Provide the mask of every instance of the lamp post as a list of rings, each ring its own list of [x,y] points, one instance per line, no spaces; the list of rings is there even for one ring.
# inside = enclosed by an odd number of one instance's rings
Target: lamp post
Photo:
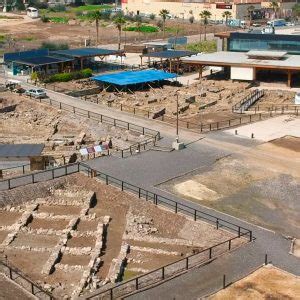
[[[176,140],[178,144],[179,141],[179,99],[178,90],[176,93],[176,113],[177,111],[176,116]]]

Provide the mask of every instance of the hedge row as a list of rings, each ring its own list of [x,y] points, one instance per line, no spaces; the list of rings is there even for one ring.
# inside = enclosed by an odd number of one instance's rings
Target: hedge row
[[[92,76],[92,70],[88,68],[80,71],[68,73],[61,73],[55,74],[51,76],[44,80],[45,83],[58,82],[66,82],[71,80],[84,78],[88,78]]]

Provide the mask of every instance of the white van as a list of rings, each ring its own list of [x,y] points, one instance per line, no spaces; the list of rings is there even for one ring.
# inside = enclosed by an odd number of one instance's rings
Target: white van
[[[28,7],[27,10],[27,16],[29,16],[31,18],[39,18],[39,13],[38,9],[37,9],[33,7]]]

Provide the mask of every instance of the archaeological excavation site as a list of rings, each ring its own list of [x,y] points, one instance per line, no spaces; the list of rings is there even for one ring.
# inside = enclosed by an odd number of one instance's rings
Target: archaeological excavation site
[[[158,206],[152,201],[146,201],[128,192],[123,191],[96,178],[91,178],[81,172],[69,176],[23,186],[1,192],[0,225],[0,254],[3,261],[7,261],[40,287],[58,299],[70,299],[95,293],[103,295],[99,299],[110,299],[106,291],[118,284],[142,275],[149,276],[155,281],[161,277],[161,273],[146,274],[165,265],[169,265],[164,276],[171,276],[181,271],[185,269],[187,257],[189,266],[196,266],[208,260],[207,253],[202,250],[210,248],[210,256],[214,257],[228,251],[227,241],[231,240],[230,248],[234,249],[247,243],[247,239],[242,237],[238,238],[236,234],[201,221],[196,221],[183,215]],[[147,284],[142,279],[140,285]],[[215,245],[222,245],[214,249]]]

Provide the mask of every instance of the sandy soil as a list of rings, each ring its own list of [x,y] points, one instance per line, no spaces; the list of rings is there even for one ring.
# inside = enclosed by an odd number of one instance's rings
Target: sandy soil
[[[299,207],[296,202],[300,194],[300,168],[297,168],[297,153],[293,151],[295,157],[293,162],[293,156],[290,157],[290,164],[281,162],[280,160],[265,159],[264,153],[271,153],[282,157],[287,154],[285,148],[265,144],[258,147],[259,151],[265,151],[260,158],[245,155],[225,158],[218,161],[208,171],[195,171],[180,178],[174,179],[160,186],[173,193],[183,196],[188,199],[255,223],[287,235],[291,235],[299,238],[299,233],[300,225],[298,216],[300,212]],[[296,166],[293,170],[290,165]]]
[[[83,22],[79,24],[67,25],[69,24],[45,23],[39,20],[33,20],[26,17],[24,19],[12,20],[1,20],[0,26],[1,24],[2,33],[12,35],[18,41],[15,46],[16,48],[24,46],[29,49],[39,46],[42,41],[65,42],[74,47],[84,46],[84,40],[87,38],[91,38],[93,44],[95,44],[96,34],[95,23]],[[101,22],[99,44],[116,44],[118,41],[118,31],[115,25],[109,22]],[[122,41],[127,43],[138,42],[142,40],[150,40],[160,38],[163,36],[162,32],[142,35],[135,32],[131,32],[127,31],[125,39],[125,32],[122,33]],[[184,23],[173,20],[168,20],[166,26],[175,27],[181,26],[181,35],[190,35],[199,33],[199,24],[191,24],[184,22]],[[207,32],[211,32],[224,31],[225,27],[223,26],[207,26]],[[174,32],[166,32],[166,37],[170,36],[174,36]],[[24,31],[22,25],[26,25],[26,31]],[[157,20],[151,22],[156,26]],[[26,40],[27,36],[31,38],[31,41]],[[200,28],[203,34],[203,25]],[[65,17],[65,12],[61,14]]]
[[[245,278],[237,282],[223,290],[208,298],[214,300],[227,300],[231,299],[250,300],[281,299],[287,299],[294,300],[299,299],[300,291],[300,278],[289,273],[283,271],[274,267],[267,266],[261,268]]]
[[[32,296],[27,292],[18,286],[12,281],[2,274],[0,274],[0,299],[19,300],[19,299],[26,300],[31,300],[36,298]]]

